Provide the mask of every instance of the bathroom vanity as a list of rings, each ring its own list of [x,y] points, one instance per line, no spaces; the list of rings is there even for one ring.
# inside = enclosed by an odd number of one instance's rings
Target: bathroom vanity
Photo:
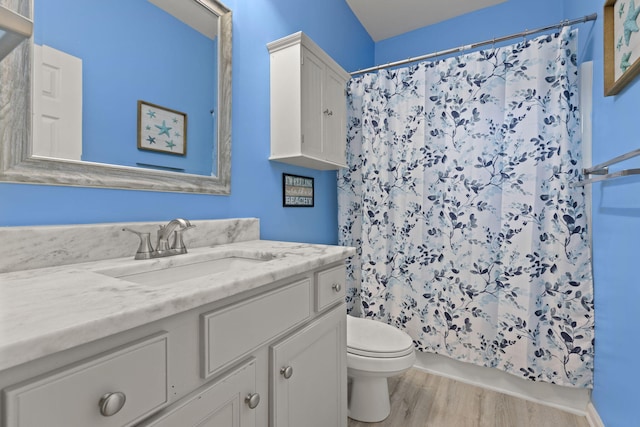
[[[96,226],[0,228],[0,237],[10,245],[2,250],[4,257],[0,268],[0,387],[2,391],[1,427],[34,426],[231,426],[326,427],[347,425],[345,270],[344,259],[354,254],[353,248],[259,240],[259,223],[254,219],[191,222],[197,227],[184,233],[189,253],[165,258],[135,261],[136,236],[120,231],[124,227],[153,231],[158,223],[102,224]]]

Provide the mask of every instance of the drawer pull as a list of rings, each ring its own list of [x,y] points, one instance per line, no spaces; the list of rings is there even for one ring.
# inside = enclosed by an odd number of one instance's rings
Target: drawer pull
[[[260,401],[260,395],[257,393],[246,395],[245,402],[247,404],[250,409],[255,409],[258,405]]]
[[[332,289],[336,292],[340,292],[342,288],[341,284],[337,283],[335,283],[334,285],[333,283]]]
[[[100,398],[99,404],[101,416],[102,415],[106,417],[113,416],[121,410],[125,404],[126,400],[126,395],[121,392],[114,392],[112,393],[107,393]]]
[[[291,378],[293,374],[293,370],[292,366],[289,366],[281,368],[280,372],[282,376],[286,379],[287,379]]]

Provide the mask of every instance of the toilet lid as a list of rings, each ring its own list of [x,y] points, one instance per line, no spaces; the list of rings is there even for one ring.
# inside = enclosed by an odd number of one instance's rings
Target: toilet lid
[[[413,342],[410,336],[404,332],[390,325],[375,320],[359,318],[347,315],[347,345],[349,353],[365,356],[383,358],[398,357],[410,354],[413,350]]]

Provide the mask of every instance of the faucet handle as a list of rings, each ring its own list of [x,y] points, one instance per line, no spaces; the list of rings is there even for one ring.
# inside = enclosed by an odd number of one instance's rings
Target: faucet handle
[[[184,243],[183,238],[183,232],[189,229],[197,227],[189,223],[189,225],[183,229],[175,230],[174,235],[174,240],[171,248],[175,250],[180,254],[187,253],[187,249]]]
[[[134,258],[139,260],[140,259],[148,259],[152,258],[152,254],[153,250],[150,239],[150,233],[146,232],[139,232],[129,228],[125,227],[121,230],[135,233],[140,239],[140,243]]]

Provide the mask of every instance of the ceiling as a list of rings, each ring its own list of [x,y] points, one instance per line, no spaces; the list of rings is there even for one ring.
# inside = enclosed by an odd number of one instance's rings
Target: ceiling
[[[411,31],[429,25],[490,6],[504,2],[508,0],[345,0],[375,42]]]

